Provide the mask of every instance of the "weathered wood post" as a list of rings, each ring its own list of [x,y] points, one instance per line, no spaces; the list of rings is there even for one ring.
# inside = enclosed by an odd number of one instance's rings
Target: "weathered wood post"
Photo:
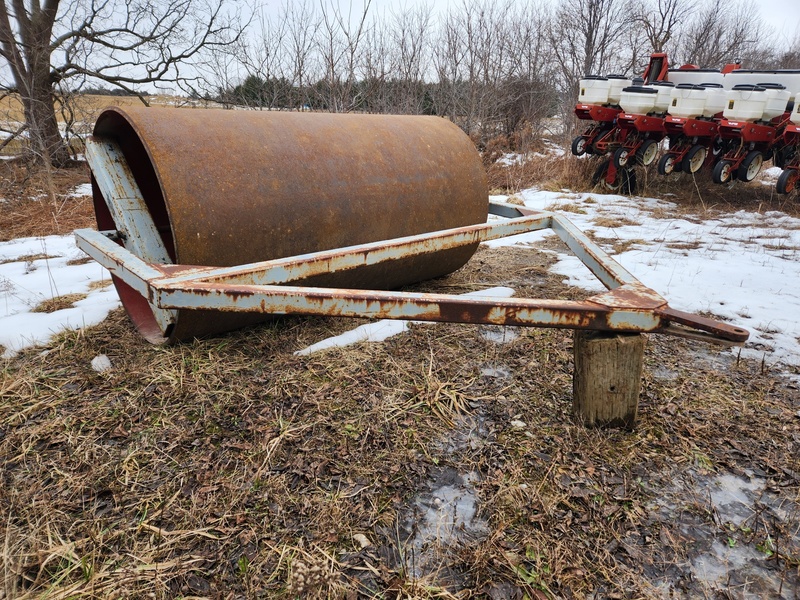
[[[645,339],[642,334],[614,334],[603,332],[575,330],[574,337],[573,412],[588,426],[617,427],[633,428],[636,420],[642,373]]]

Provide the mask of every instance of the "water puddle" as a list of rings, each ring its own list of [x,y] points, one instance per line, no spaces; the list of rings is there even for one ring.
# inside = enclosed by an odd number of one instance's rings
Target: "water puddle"
[[[698,369],[705,368],[715,370],[729,370],[735,362],[735,357],[730,350],[722,350],[709,344],[699,344],[689,353],[697,360],[696,365]]]
[[[664,381],[673,381],[678,379],[679,373],[676,371],[668,368],[661,365],[657,365],[651,369],[652,376],[656,379]]]
[[[481,376],[502,379],[508,378],[512,376],[511,370],[504,366],[487,366],[481,368]]]
[[[404,524],[404,529],[411,534],[405,546],[405,565],[409,575],[418,578],[428,574],[436,573],[439,580],[453,579],[453,574],[443,577],[449,570],[448,551],[485,535],[489,532],[488,523],[477,514],[478,503],[475,485],[479,478],[476,472],[461,474],[450,468],[445,468],[435,475],[430,489],[418,495]]]
[[[455,553],[463,546],[489,534],[489,524],[479,513],[479,503],[476,485],[480,480],[480,475],[474,471],[461,472],[455,468],[447,466],[434,469],[428,480],[400,518],[400,534],[405,541],[401,558],[405,572],[411,577],[418,578],[433,575],[439,584],[461,588],[463,577],[453,566]],[[458,417],[453,428],[435,447],[445,456],[456,458],[467,458],[481,449],[493,436],[492,424],[479,411]]]
[[[800,531],[796,525],[800,506],[781,499],[769,490],[767,481],[748,472],[738,475],[730,473],[718,474],[689,470],[678,478],[672,486],[660,492],[659,496],[648,508],[654,520],[670,533],[666,536],[677,544],[677,554],[686,553],[684,561],[675,561],[666,572],[652,565],[646,569],[654,574],[654,584],[662,598],[714,597],[718,594],[737,599],[778,598],[796,598],[800,591],[800,578],[795,570],[776,560],[778,539],[790,556],[800,550]]]
[[[719,516],[720,520],[731,524],[737,527],[754,516],[754,506],[763,492],[766,484],[765,480],[754,477],[747,480],[732,474],[723,474],[715,477],[708,482],[701,482],[700,489],[705,488],[712,506]]]
[[[498,325],[481,325],[478,329],[480,335],[487,340],[497,344],[505,344],[513,342],[520,337],[518,328],[514,327]]]

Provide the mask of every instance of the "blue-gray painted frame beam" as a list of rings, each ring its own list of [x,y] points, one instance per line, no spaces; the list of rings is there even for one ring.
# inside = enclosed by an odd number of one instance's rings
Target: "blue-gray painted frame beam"
[[[125,247],[147,264],[168,264],[172,261],[158,231],[128,164],[118,144],[112,140],[89,137],[86,141],[85,155],[93,175],[117,228],[119,238]],[[163,332],[175,319],[174,311],[164,310],[151,305],[156,320]]]

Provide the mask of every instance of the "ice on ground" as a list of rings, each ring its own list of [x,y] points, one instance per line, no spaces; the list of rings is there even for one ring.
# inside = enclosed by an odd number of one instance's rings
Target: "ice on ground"
[[[77,248],[72,236],[49,236],[33,238],[23,238],[0,243],[0,345],[4,350],[2,356],[7,359],[29,346],[46,343],[54,335],[66,329],[78,329],[102,322],[109,312],[120,305],[116,291],[112,285],[97,285],[110,280],[109,273],[95,261],[89,261],[84,253]],[[32,312],[44,301],[71,295],[76,295],[70,306],[53,312]]]
[[[479,327],[479,333],[483,338],[496,344],[507,344],[512,342],[518,338],[520,334],[517,327],[513,327],[500,325],[484,325]]]
[[[771,492],[765,480],[746,470],[742,475],[703,473],[690,468],[674,480],[671,486],[661,490],[647,508],[648,512],[656,522],[668,527],[675,537],[694,549],[694,556],[666,578],[654,583],[664,599],[675,597],[673,587],[684,587],[689,597],[708,597],[707,592],[728,593],[735,591],[735,598],[782,598],[789,582],[771,557],[775,549],[775,541],[757,525],[761,523],[785,522],[788,514],[796,514],[797,505]],[[782,542],[785,547],[792,548],[800,541],[800,532],[790,529]],[[695,497],[705,513],[683,510],[687,497]],[[714,515],[714,519],[698,518],[698,514]]]
[[[402,567],[406,569],[416,578],[435,572],[439,581],[446,581],[459,587],[460,572],[458,554],[460,548],[486,536],[490,530],[488,522],[480,512],[480,502],[477,487],[481,476],[475,471],[460,470],[447,466],[431,470],[428,480],[400,513],[398,521],[400,538],[403,542]],[[455,418],[453,427],[449,428],[437,446],[440,451],[451,456],[478,451],[487,444],[489,423],[480,411],[467,415],[460,415]]]

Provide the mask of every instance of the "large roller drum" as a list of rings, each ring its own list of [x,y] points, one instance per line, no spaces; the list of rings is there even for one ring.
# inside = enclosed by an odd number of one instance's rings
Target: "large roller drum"
[[[486,222],[487,184],[480,158],[468,137],[449,121],[436,117],[213,110],[110,108],[98,116],[94,136],[116,140],[121,148],[173,263],[185,265],[231,266]],[[304,280],[299,285],[370,289],[390,289],[453,272],[469,260],[477,245],[472,245]],[[265,318],[261,316],[180,310],[173,325],[161,331],[145,298],[115,277],[115,283],[126,310],[143,335],[153,342],[181,340],[230,330]],[[97,185],[93,188],[98,227],[103,231],[117,228]]]

